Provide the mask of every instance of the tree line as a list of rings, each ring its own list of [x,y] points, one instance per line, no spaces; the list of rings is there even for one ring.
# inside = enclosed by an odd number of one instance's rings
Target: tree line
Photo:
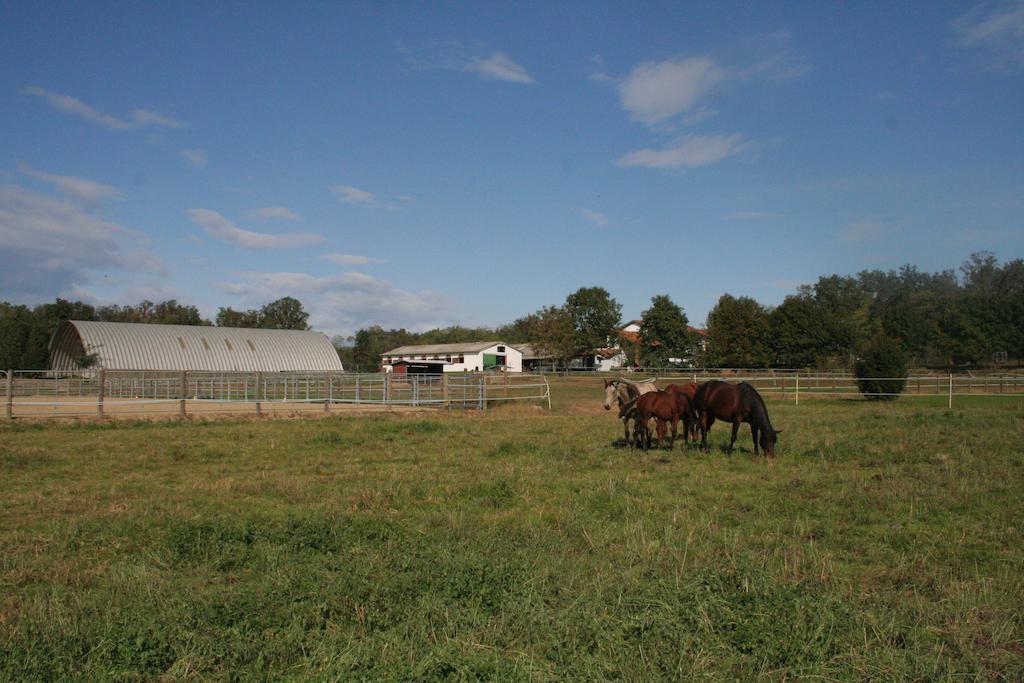
[[[403,345],[452,343],[494,339],[513,344],[529,343],[555,365],[592,362],[596,350],[621,347],[631,365],[662,367],[672,364],[725,367],[849,368],[865,350],[891,341],[913,365],[949,368],[983,367],[1003,359],[1024,360],[1024,260],[1018,259],[1002,264],[989,252],[974,253],[961,265],[959,278],[953,269],[928,274],[909,264],[892,271],[866,270],[852,276],[828,275],[800,288],[774,308],[747,297],[723,294],[707,317],[705,337],[691,331],[685,311],[666,294],[655,295],[642,317],[638,339],[620,336],[622,306],[602,287],[582,287],[564,300],[497,327],[448,327],[419,332],[371,325],[346,338],[332,339],[347,370],[376,371],[383,352]],[[309,316],[298,299],[284,297],[253,310],[219,309],[214,321],[204,320],[196,307],[170,301],[96,307],[61,299],[32,308],[0,302],[0,368],[45,369],[49,340],[63,319],[307,330]]]
[[[71,320],[187,325],[213,325],[211,321],[203,318],[195,306],[185,305],[173,300],[156,303],[145,300],[136,305],[113,305],[96,307],[80,301],[69,301],[58,298],[54,302],[31,307],[0,302],[0,369],[42,369],[48,367],[48,349],[50,340],[62,321]],[[308,330],[308,315],[299,301],[291,297],[284,297],[255,310],[235,311],[230,308],[220,308],[215,321],[218,326]]]
[[[990,252],[973,253],[961,266],[959,279],[952,269],[929,274],[909,265],[891,271],[865,270],[854,276],[822,276],[813,285],[804,285],[773,309],[750,298],[723,295],[708,316],[705,364],[726,367],[850,367],[865,349],[886,339],[896,343],[911,365],[948,368],[966,368],[992,365],[1000,360],[1024,360],[1024,260],[1017,259],[1001,265]]]
[[[397,346],[497,339],[513,344],[530,343],[559,366],[575,359],[591,358],[598,348],[620,346],[631,364],[659,368],[674,364],[714,367],[851,369],[862,354],[877,347],[898,348],[909,365],[951,369],[989,366],[1000,361],[1024,361],[1024,259],[1015,259],[1001,265],[992,253],[978,252],[963,262],[959,275],[951,269],[928,274],[909,264],[895,270],[864,270],[853,276],[827,275],[787,296],[782,303],[772,308],[748,297],[723,294],[707,316],[705,336],[691,331],[685,311],[666,294],[654,296],[641,318],[641,329],[637,341],[621,336],[621,306],[601,287],[580,288],[559,305],[550,305],[498,328],[443,328],[415,334],[404,329],[363,328],[344,342],[343,360],[353,369],[370,370],[378,368],[381,353]]]

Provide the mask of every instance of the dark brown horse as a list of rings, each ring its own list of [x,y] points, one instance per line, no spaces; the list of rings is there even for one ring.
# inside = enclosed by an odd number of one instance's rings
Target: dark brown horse
[[[635,418],[634,437],[637,444],[645,450],[650,449],[651,441],[649,421],[652,417],[656,419],[656,426],[658,438],[658,447],[661,448],[666,434],[666,425],[671,424],[672,439],[670,445],[670,449],[674,447],[674,442],[677,437],[677,426],[681,418],[684,422],[684,440],[689,443],[690,426],[697,420],[689,397],[680,392],[658,391],[641,395],[634,402]]]
[[[696,382],[685,384],[671,384],[665,387],[665,391],[679,393],[686,395],[690,400],[692,404],[699,386]],[[698,420],[694,420],[689,426],[690,432],[690,436],[696,443],[699,428],[699,424]]]
[[[715,380],[706,383],[700,386],[694,399],[694,407],[700,415],[701,447],[707,450],[707,434],[716,419],[732,423],[732,436],[728,451],[732,452],[740,424],[746,422],[750,424],[755,456],[757,456],[759,444],[767,457],[774,458],[777,435],[783,430],[775,430],[771,425],[765,404],[759,393],[750,384],[742,383],[734,385]]]

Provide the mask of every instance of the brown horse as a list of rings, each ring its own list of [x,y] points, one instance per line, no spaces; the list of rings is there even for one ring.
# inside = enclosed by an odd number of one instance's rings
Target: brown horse
[[[700,414],[701,446],[707,450],[707,435],[715,419],[732,423],[732,436],[728,450],[731,452],[735,443],[740,423],[745,422],[750,424],[754,447],[754,454],[758,456],[758,445],[762,448],[768,458],[774,458],[777,435],[783,430],[776,430],[772,427],[764,401],[754,387],[746,383],[734,385],[721,381],[714,380],[700,386],[694,400],[694,406]]]
[[[692,402],[700,385],[695,382],[686,384],[671,384],[665,387],[665,391],[679,393],[686,395]],[[690,432],[690,436],[696,443],[699,428],[699,424],[698,420],[694,420],[689,426]]]
[[[684,439],[689,443],[690,426],[697,420],[690,399],[684,393],[663,391],[658,391],[640,395],[634,403],[635,417],[634,437],[637,445],[648,451],[651,444],[649,421],[653,416],[656,421],[659,448],[663,447],[667,423],[671,423],[672,437],[669,448],[672,449],[677,436],[677,426],[681,418],[684,422]]]

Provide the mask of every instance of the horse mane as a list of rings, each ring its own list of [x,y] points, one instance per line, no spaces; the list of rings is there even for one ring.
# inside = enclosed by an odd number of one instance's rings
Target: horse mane
[[[750,402],[751,411],[756,414],[758,418],[763,418],[763,421],[767,428],[774,431],[769,418],[767,408],[761,396],[753,386],[746,382],[742,382],[736,386],[743,401]],[[762,428],[759,424],[757,428]]]
[[[619,415],[620,418],[627,418],[627,416],[631,416],[635,409],[639,395],[636,395],[628,401],[620,406]]]

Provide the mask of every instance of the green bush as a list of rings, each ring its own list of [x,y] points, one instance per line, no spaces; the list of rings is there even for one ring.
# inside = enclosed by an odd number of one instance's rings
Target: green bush
[[[855,367],[858,389],[870,400],[893,400],[903,391],[906,384],[907,368],[905,355],[898,341],[880,334],[872,340],[862,354]]]

